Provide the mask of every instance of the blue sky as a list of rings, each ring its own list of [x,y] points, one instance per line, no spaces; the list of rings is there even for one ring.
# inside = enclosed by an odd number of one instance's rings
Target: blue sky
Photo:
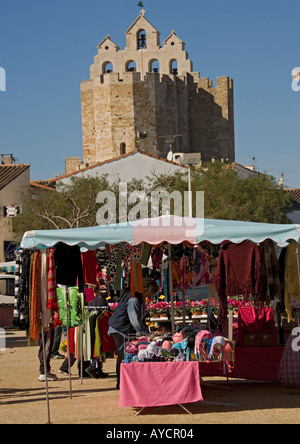
[[[180,39],[184,41],[195,71],[199,71],[201,76],[210,78],[215,85],[217,76],[231,76],[234,80],[236,162],[250,165],[254,156],[257,168],[279,178],[284,173],[286,186],[300,188],[299,164],[300,160],[300,92],[292,91],[291,69],[300,66],[300,0],[143,0],[146,17],[161,32],[161,42],[175,29]],[[125,32],[140,13],[137,0],[51,0],[0,0],[0,66],[6,70],[6,92],[0,92],[0,153],[14,153],[20,163],[31,163],[31,179],[47,179],[64,173],[64,161],[67,156],[82,156],[80,81],[89,79],[89,68],[97,51],[97,45],[108,34],[123,50],[125,46]]]

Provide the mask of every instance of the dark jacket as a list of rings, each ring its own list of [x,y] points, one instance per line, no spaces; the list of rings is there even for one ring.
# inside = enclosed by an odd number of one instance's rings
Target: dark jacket
[[[144,334],[149,332],[149,331],[144,321],[144,304],[143,300],[141,296],[137,294],[135,298],[131,299],[131,293],[129,292],[123,296],[113,314],[109,320],[109,326],[121,334],[128,335],[136,333],[136,332]],[[131,321],[135,320],[135,326],[133,326]]]

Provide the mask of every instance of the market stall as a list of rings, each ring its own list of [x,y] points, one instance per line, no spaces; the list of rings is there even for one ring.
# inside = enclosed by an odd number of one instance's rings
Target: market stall
[[[122,289],[126,280],[130,281],[129,287],[133,292],[138,290],[142,264],[147,265],[151,251],[163,245],[167,266],[167,273],[160,271],[160,276],[165,276],[163,290],[167,289],[170,309],[171,335],[175,334],[175,323],[174,278],[174,246],[185,244],[194,253],[199,245],[207,243],[213,246],[219,245],[215,281],[215,292],[219,299],[218,322],[230,337],[230,332],[226,331],[228,301],[227,296],[248,296],[254,292],[254,302],[261,306],[268,306],[274,297],[274,291],[279,288],[273,283],[266,285],[267,292],[263,291],[262,269],[267,266],[268,255],[265,254],[265,264],[261,263],[258,247],[269,240],[271,244],[288,249],[290,245],[295,246],[294,255],[297,259],[298,286],[300,281],[299,255],[300,225],[282,225],[201,219],[181,218],[174,216],[164,216],[158,218],[106,226],[61,230],[28,231],[24,234],[21,244],[22,251],[33,251],[36,257],[52,250],[68,247],[69,252],[74,246],[80,251],[107,252],[107,246],[113,256],[116,267],[113,271],[115,288]],[[224,373],[223,357],[219,363],[208,364],[204,358],[200,364],[205,370],[206,374],[212,374],[221,362],[223,375]],[[181,285],[183,279],[183,288],[188,282],[186,266],[187,262],[183,262],[183,277],[177,280],[177,285]],[[61,283],[69,290],[73,281],[68,282],[61,266],[60,274],[63,279],[56,281]],[[40,322],[38,309],[31,320],[33,327],[39,330]],[[201,347],[188,354],[196,356],[196,360],[200,360]],[[74,265],[71,269],[76,270],[75,254],[70,253],[69,259]],[[35,279],[40,280],[44,271],[37,269]],[[128,265],[124,275],[120,272],[121,266],[124,262]],[[254,353],[254,348],[249,354],[246,348],[243,358],[247,362],[247,357]],[[82,283],[78,282],[79,293],[83,292]],[[242,355],[239,350],[236,355],[236,361]],[[41,303],[36,299],[31,307]],[[141,246],[140,252],[135,251],[137,246]],[[49,325],[49,318],[42,321]],[[64,302],[69,306],[69,298]],[[66,263],[65,257],[61,263]],[[234,273],[239,268],[239,274]],[[204,329],[199,328],[199,334]],[[68,318],[65,323],[69,326]],[[291,313],[287,310],[290,318]],[[57,311],[55,306],[53,312]],[[183,297],[183,307],[185,302]]]
[[[259,244],[270,238],[276,245],[283,246],[292,240],[299,242],[300,234],[300,226],[295,224],[289,225],[283,225],[203,219],[182,218],[175,216],[163,216],[157,218],[118,224],[85,228],[58,230],[38,230],[26,232],[22,240],[21,248],[27,249],[44,250],[55,247],[58,243],[63,243],[69,246],[75,246],[92,250],[103,248],[107,245],[127,245],[136,246],[142,244],[153,245],[159,245],[163,242],[168,244],[169,260],[172,260],[170,246],[185,242],[191,245],[197,245],[204,241],[209,242],[214,245],[219,245],[226,241],[236,245],[249,240],[248,249],[254,248],[249,244]],[[173,279],[169,273],[169,292],[171,302],[173,298]],[[253,251],[248,252],[250,261],[252,255]]]

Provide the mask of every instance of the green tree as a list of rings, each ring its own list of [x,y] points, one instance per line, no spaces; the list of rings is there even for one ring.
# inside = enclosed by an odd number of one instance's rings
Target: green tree
[[[59,185],[56,190],[43,190],[38,197],[34,196],[30,188],[24,197],[22,208],[22,212],[14,221],[14,230],[21,234],[28,230],[39,229],[55,229],[74,228],[92,226],[96,224],[96,213],[99,206],[96,202],[96,198],[99,192],[103,190],[107,190],[109,186],[106,175],[99,178],[80,178],[72,177],[69,185]]]
[[[204,191],[205,213],[205,218],[272,223],[290,223],[286,215],[291,211],[291,201],[288,193],[278,186],[275,178],[262,174],[258,177],[240,178],[234,169],[222,163],[210,163],[196,171],[192,168],[193,215],[196,215],[195,200],[195,191]],[[56,191],[45,190],[36,198],[29,189],[22,206],[22,212],[14,221],[14,228],[21,236],[25,231],[43,229],[57,229],[95,226],[97,222],[97,212],[105,202],[97,203],[97,197],[100,191],[109,191],[113,193],[116,206],[116,216],[115,221],[119,222],[120,209],[119,204],[120,180],[110,184],[106,175],[95,178],[72,178],[69,185],[59,185]],[[138,218],[145,217],[144,206],[140,215],[136,209],[140,201],[143,205],[143,195],[148,202],[148,217],[151,217],[151,194],[155,191],[163,189],[170,193],[176,191],[182,194],[188,190],[187,172],[170,175],[152,175],[143,181],[135,179],[127,183],[127,198],[135,191],[142,192],[136,201],[127,202],[125,206],[127,212],[134,210],[132,214]],[[171,201],[170,210],[173,215],[174,205]],[[182,211],[184,200],[182,197]]]
[[[268,223],[289,223],[287,216],[291,209],[291,202],[288,193],[278,186],[275,178],[262,173],[258,177],[250,176],[245,179],[240,177],[233,168],[222,163],[211,163],[203,166],[201,170],[193,173],[193,190],[200,190],[204,191],[205,201],[205,217],[208,218]]]
[[[290,223],[286,215],[292,210],[291,201],[287,192],[278,186],[275,178],[262,173],[257,177],[251,176],[245,179],[241,178],[238,174],[232,167],[225,164],[216,162],[206,164],[199,170],[192,169],[193,211],[193,215],[196,216],[195,199],[195,191],[204,191],[204,203],[205,217],[212,219],[237,220],[253,222],[276,223]],[[158,176],[152,182],[152,188],[162,186],[166,188],[168,192],[175,190],[182,192],[188,190],[187,174],[178,173],[172,176]]]

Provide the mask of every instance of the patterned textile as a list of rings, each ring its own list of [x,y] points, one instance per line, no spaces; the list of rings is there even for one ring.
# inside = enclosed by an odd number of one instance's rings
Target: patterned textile
[[[14,325],[25,330],[28,326],[29,314],[28,310],[29,302],[29,297],[30,293],[29,289],[30,281],[30,268],[31,254],[28,250],[18,249],[16,252],[15,285],[14,317]]]
[[[299,348],[300,342],[300,337],[295,335],[291,334],[285,346],[280,364],[279,366],[278,373],[280,383],[285,387],[294,388],[300,388],[300,352]]]
[[[54,251],[56,250],[51,249],[49,252],[47,259],[48,263],[48,299],[47,308],[53,312],[57,312],[58,310],[58,305],[56,287],[55,266],[54,255]]]
[[[18,327],[20,320],[20,310],[19,295],[20,281],[22,270],[22,249],[17,249],[15,255],[16,262],[15,269],[15,289],[14,310],[14,325]]]
[[[32,283],[32,291],[30,313],[30,318],[31,322],[30,325],[29,338],[38,341],[41,328],[40,314],[41,312],[41,251],[36,251],[34,258],[33,266]]]
[[[144,245],[142,244],[136,246],[132,246],[126,243],[127,242],[123,242],[117,245],[106,245],[105,250],[99,250],[96,252],[100,273],[103,268],[106,268],[107,272],[107,280],[110,285],[116,285],[116,289],[120,289],[120,277],[121,263],[123,270],[123,288],[128,288],[129,284],[129,274],[130,262],[133,261],[136,263],[140,263],[142,256]]]
[[[67,296],[68,298],[68,307],[69,311],[68,313],[69,327],[75,327],[82,324],[83,320],[83,303],[81,294],[79,292],[77,287],[70,287],[68,290],[68,295],[65,288],[57,287],[57,294],[59,309],[59,313],[62,324],[65,328],[67,325],[67,310],[66,312],[67,304]]]
[[[288,322],[290,322],[293,316],[292,311],[292,307],[291,303],[292,301],[291,297],[293,297],[293,300],[300,302],[300,291],[299,272],[299,268],[297,257],[298,252],[300,248],[298,243],[294,242],[289,245],[286,252],[285,273],[285,295],[284,293],[285,301],[285,307],[288,317]]]
[[[262,257],[264,261],[265,268],[266,286],[266,301],[269,306],[271,300],[276,299],[281,300],[281,289],[279,273],[279,266],[273,242],[270,239],[266,239],[263,243],[260,244],[260,250]]]

